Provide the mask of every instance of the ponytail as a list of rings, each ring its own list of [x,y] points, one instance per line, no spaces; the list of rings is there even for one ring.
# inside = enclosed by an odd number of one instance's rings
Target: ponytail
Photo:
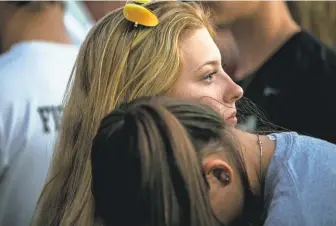
[[[92,191],[95,201],[95,215],[103,221],[106,226],[114,225],[135,226],[155,226],[159,225],[166,226],[209,226],[216,225],[217,221],[212,213],[207,186],[203,176],[199,157],[196,153],[185,129],[174,115],[166,108],[153,101],[142,101],[138,100],[114,111],[103,119],[93,143],[91,155],[92,171]]]

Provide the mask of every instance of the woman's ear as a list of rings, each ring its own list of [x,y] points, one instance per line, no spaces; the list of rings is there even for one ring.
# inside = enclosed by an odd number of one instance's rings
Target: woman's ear
[[[231,167],[224,161],[219,159],[210,159],[206,160],[205,158],[204,170],[207,178],[210,180],[209,183],[213,183],[214,181],[212,180],[216,180],[216,182],[223,186],[226,186],[232,183],[233,177],[233,171]]]
[[[209,187],[209,195],[214,212],[218,219],[222,222],[227,224],[242,214],[244,199],[244,191],[241,185],[238,172],[232,170],[233,169],[223,157],[223,153],[214,153],[204,157],[202,162],[204,171]]]

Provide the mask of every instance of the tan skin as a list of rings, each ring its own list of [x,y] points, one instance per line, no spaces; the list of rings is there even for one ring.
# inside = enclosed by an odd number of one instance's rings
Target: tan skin
[[[125,6],[126,2],[127,1],[83,1],[83,3],[87,8],[94,20],[97,21],[99,20],[107,14],[117,9]]]
[[[210,186],[210,197],[215,214],[223,222],[228,220],[230,221],[238,216],[242,214],[244,197],[242,185],[239,178],[239,175],[235,169],[230,163],[225,154],[210,154],[204,158],[203,163],[205,172],[212,172],[215,168],[220,168],[229,175],[230,183],[225,185],[220,182],[212,173],[208,173],[207,176],[208,182]],[[241,132],[242,131],[234,130],[243,148],[243,153],[248,176],[254,194],[260,194],[260,189],[258,177],[261,169],[262,175],[266,175],[268,167],[275,150],[275,142],[264,136],[259,137],[263,143],[263,155],[262,160],[263,164],[260,170],[260,158],[259,147],[257,143],[257,139],[255,135]]]
[[[204,172],[206,173],[208,182],[210,186],[210,198],[214,212],[221,222],[227,223],[238,216],[242,214],[244,201],[243,189],[238,172],[224,153],[213,153],[206,155],[203,159],[203,164]],[[241,150],[252,190],[254,194],[259,195],[261,190],[258,178],[259,174],[264,176],[267,174],[267,170],[275,151],[275,141],[271,140],[266,136],[259,136],[262,143],[263,154],[261,158],[260,153],[260,147],[258,143],[257,135],[244,132],[237,129],[233,129],[233,134],[241,146]],[[229,183],[223,184],[213,173],[215,169],[220,169],[223,175],[220,177],[229,177]],[[206,98],[205,101],[218,112],[224,106],[209,98]],[[260,166],[260,157],[263,162]]]
[[[31,11],[30,6],[22,7],[17,7],[7,2],[0,2],[0,49],[4,52],[10,49],[15,44],[19,42],[36,40],[41,41],[45,41],[57,43],[69,44],[70,40],[64,24],[64,10],[60,4],[45,4],[43,10],[37,11]]]
[[[207,29],[203,28],[190,33],[182,40],[180,45],[183,57],[183,67],[177,81],[168,95],[181,98],[201,100],[205,97],[210,97],[225,105],[224,106],[221,113],[228,124],[233,126],[237,123],[235,102],[242,97],[243,91],[241,87],[234,83],[228,74],[223,70],[221,62],[221,56],[219,50]]]

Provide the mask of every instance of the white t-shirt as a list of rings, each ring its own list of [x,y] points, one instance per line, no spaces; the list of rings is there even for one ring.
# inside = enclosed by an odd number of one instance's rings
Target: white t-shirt
[[[7,52],[0,56],[0,226],[25,226],[29,225],[37,201],[46,178],[62,111],[62,103],[67,84],[78,53],[78,48],[72,45],[60,44],[36,41],[17,43]]]

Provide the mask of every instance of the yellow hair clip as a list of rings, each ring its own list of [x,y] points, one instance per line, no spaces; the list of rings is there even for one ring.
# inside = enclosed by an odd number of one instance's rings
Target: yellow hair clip
[[[151,2],[151,0],[134,0],[135,3],[142,4],[147,4]]]
[[[126,4],[123,10],[123,13],[126,19],[130,21],[135,23],[135,26],[139,25],[138,24],[149,27],[153,27],[158,25],[159,21],[155,13],[145,7],[144,4],[148,4],[151,0],[137,0],[132,2],[135,2],[133,3],[126,3]]]

